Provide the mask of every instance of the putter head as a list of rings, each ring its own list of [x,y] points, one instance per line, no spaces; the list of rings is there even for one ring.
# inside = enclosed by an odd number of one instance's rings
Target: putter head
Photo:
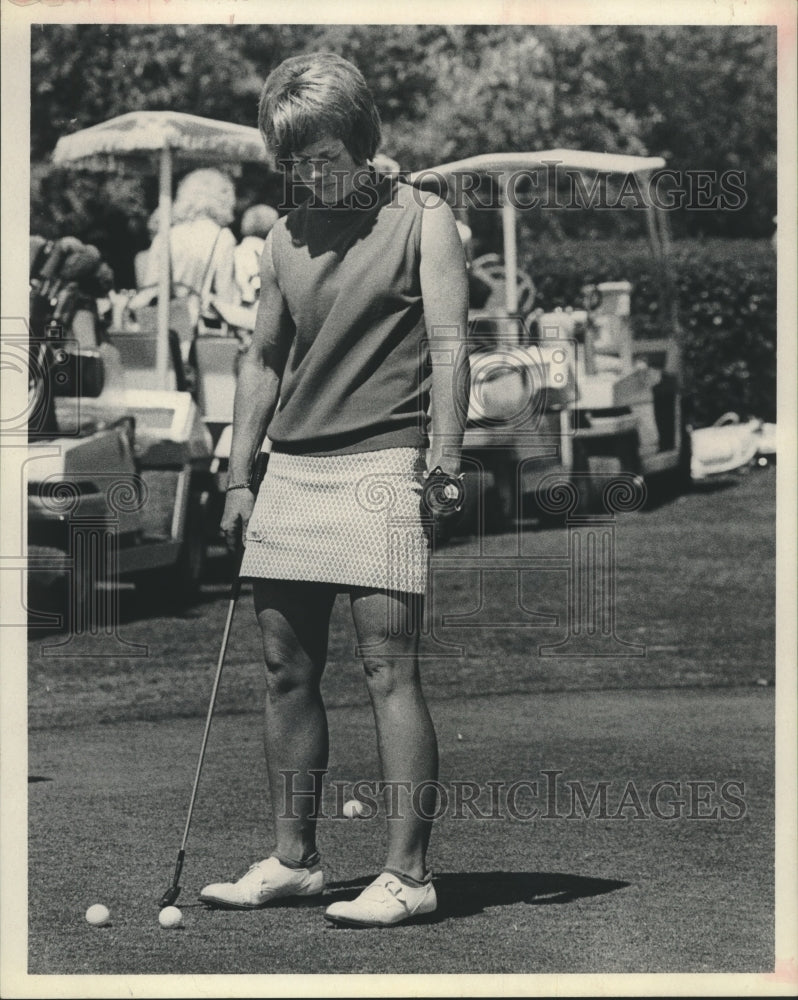
[[[180,885],[174,884],[168,888],[161,898],[159,908],[162,909],[174,905],[180,893],[181,889]]]

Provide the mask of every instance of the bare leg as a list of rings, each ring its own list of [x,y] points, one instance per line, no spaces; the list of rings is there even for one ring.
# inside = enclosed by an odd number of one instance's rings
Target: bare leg
[[[412,793],[421,783],[437,781],[438,753],[434,728],[421,688],[418,662],[419,628],[423,598],[416,595],[357,589],[351,592],[352,613],[360,647],[375,647],[363,650],[363,664],[375,719],[383,781],[387,782],[386,803],[388,811],[388,852],[386,867],[418,879],[426,876],[426,854],[432,822],[437,798],[435,786],[431,783],[415,798]],[[411,791],[404,790],[399,783],[409,784]]]
[[[329,623],[336,592],[330,585],[288,581],[256,580],[253,588],[255,608],[262,634],[267,686],[264,738],[276,834],[276,854],[283,859],[303,861],[316,851],[316,813],[322,790],[322,775],[328,764],[328,726],[320,685],[327,655]]]

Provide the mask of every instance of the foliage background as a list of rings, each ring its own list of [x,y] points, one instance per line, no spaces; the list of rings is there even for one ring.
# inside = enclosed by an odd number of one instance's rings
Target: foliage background
[[[251,125],[256,123],[257,103],[264,76],[286,56],[322,48],[340,53],[360,65],[375,95],[383,120],[383,151],[410,170],[485,151],[565,147],[662,155],[673,170],[744,171],[747,201],[738,211],[677,209],[671,213],[689,382],[701,420],[710,421],[730,408],[772,418],[775,410],[775,256],[770,245],[776,212],[776,28],[749,26],[297,25],[46,25],[32,27],[31,142],[31,229],[46,236],[73,234],[98,245],[115,271],[118,288],[133,285],[133,255],[149,244],[146,221],[156,202],[155,179],[78,174],[54,168],[48,160],[59,136],[135,109],[170,109]],[[575,301],[572,286],[589,278],[630,278],[640,317],[650,316],[657,277],[646,270],[645,255],[632,239],[641,232],[637,213],[528,212],[521,225],[522,264],[530,267],[543,297]],[[246,165],[237,181],[239,215],[253,202],[281,200],[282,178],[273,172]],[[498,212],[483,213],[473,223],[478,252],[500,251]]]

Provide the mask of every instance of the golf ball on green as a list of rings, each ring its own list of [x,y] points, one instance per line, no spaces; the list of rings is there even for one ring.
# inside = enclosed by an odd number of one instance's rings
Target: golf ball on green
[[[93,926],[101,927],[109,923],[110,919],[110,911],[104,904],[94,904],[88,908],[85,915],[87,922]]]
[[[344,805],[343,810],[344,816],[351,819],[361,817],[365,810],[364,804],[360,801],[356,799],[352,799],[347,801]]]
[[[181,927],[183,923],[183,918],[181,910],[174,906],[168,906],[161,910],[159,914],[159,922],[161,927],[167,929],[172,929]]]

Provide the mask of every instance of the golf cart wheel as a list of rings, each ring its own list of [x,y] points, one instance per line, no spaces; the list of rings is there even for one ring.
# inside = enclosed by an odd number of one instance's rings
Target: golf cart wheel
[[[33,543],[28,549],[29,558],[50,558],[55,565],[64,561],[72,564],[55,571],[52,577],[40,577],[36,572],[28,573],[27,588],[24,599],[29,624],[34,628],[40,625],[47,628],[55,628],[71,635],[80,635],[96,630],[102,623],[102,613],[106,611],[107,601],[102,600],[95,588],[102,574],[83,559],[70,560],[69,554],[63,548]]]
[[[206,541],[205,508],[196,498],[191,498],[187,515],[185,538],[173,573],[175,585],[188,602],[197,598],[204,573],[206,558]]]
[[[688,427],[683,423],[680,433],[680,443],[678,461],[674,467],[646,477],[647,492],[646,509],[653,509],[665,503],[671,502],[690,491],[692,484],[691,466],[692,456],[692,443]]]
[[[197,496],[191,495],[187,512],[184,538],[176,561],[172,565],[138,573],[134,580],[137,589],[142,597],[148,604],[173,610],[185,608],[191,604],[198,596],[205,569],[206,555],[205,506]]]

